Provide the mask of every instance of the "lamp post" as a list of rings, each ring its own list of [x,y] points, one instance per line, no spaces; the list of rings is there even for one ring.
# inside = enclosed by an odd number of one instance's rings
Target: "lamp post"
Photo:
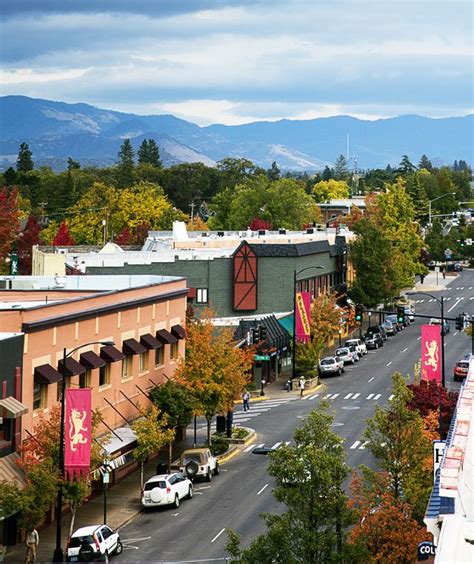
[[[321,266],[310,266],[299,270],[294,269],[293,286],[293,325],[292,348],[292,379],[296,379],[296,293],[297,275],[301,273],[310,269],[325,269]]]
[[[430,226],[431,224],[432,208],[431,206],[432,202],[451,195],[455,195],[457,193],[455,192],[450,192],[452,193],[447,193],[437,197],[433,199],[428,201],[429,211],[429,218],[428,222]]]
[[[62,525],[62,508],[63,494],[62,481],[64,478],[65,463],[64,454],[65,414],[65,403],[66,377],[63,375],[61,382],[61,409],[60,430],[58,467],[60,476],[60,480],[58,489],[56,505],[56,544],[53,556],[53,562],[64,562],[64,554],[61,543]],[[93,342],[85,343],[75,348],[68,352],[66,348],[63,349],[63,371],[66,366],[66,361],[73,353],[82,348],[93,344],[108,345],[113,345],[114,341],[95,341]]]

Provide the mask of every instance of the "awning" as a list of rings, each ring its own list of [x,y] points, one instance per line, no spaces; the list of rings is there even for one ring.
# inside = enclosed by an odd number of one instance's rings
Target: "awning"
[[[278,321],[283,328],[284,328],[289,334],[291,338],[293,334],[293,314],[290,315],[279,319],[278,320]]]
[[[34,375],[34,382],[38,384],[44,384],[48,385],[62,380],[63,376],[55,369],[49,364],[45,364],[35,368]]]
[[[58,365],[58,369],[60,373],[67,377],[75,376],[76,375],[83,374],[86,372],[86,368],[80,364],[73,358],[69,357],[64,361],[63,359],[59,360]]]
[[[180,325],[173,325],[171,329],[171,333],[178,339],[185,339],[186,335],[186,332],[184,328]]]
[[[81,354],[80,357],[80,362],[86,369],[90,370],[94,369],[99,368],[106,365],[106,362],[98,355],[92,351],[88,351]]]
[[[146,335],[142,335],[140,339],[140,343],[148,349],[148,350],[157,349],[163,346],[161,342],[156,339],[153,335],[149,334],[144,334]]]
[[[26,476],[23,470],[17,463],[20,457],[17,453],[13,453],[1,458],[0,459],[0,481],[5,481],[12,482],[16,485],[22,489],[24,489],[26,485]]]
[[[117,349],[112,345],[107,345],[102,347],[100,351],[100,357],[104,360],[109,363],[120,361],[125,358],[125,354]]]
[[[177,342],[178,340],[177,338],[165,329],[164,329],[157,331],[156,336],[157,339],[164,344],[172,344]]]
[[[135,448],[137,439],[135,433],[131,427],[127,425],[114,429],[114,434],[111,434],[109,439],[106,443],[102,444],[103,449],[110,455],[120,452],[122,454],[124,454]]]
[[[18,400],[11,396],[0,400],[0,416],[6,419],[13,419],[22,416],[28,412],[28,407],[23,404]]]
[[[134,339],[132,338],[123,341],[122,346],[123,353],[127,355],[135,355],[143,353],[147,351],[146,347]]]

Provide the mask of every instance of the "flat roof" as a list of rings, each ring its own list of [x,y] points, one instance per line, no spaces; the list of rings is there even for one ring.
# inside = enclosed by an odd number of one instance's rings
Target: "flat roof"
[[[14,337],[23,335],[23,333],[21,332],[0,332],[0,341],[9,339]],[[1,309],[1,304],[0,307]]]

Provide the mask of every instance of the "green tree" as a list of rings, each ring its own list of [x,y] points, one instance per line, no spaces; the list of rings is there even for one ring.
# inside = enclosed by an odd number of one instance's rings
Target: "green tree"
[[[134,151],[130,139],[126,138],[123,142],[118,153],[117,170],[117,184],[119,188],[123,188],[131,186],[134,182],[134,171],[135,167],[134,160]]]
[[[69,157],[67,163],[67,169],[68,171],[75,170],[79,170],[81,167],[81,165],[79,161],[72,159],[74,158]]]
[[[400,164],[399,162],[398,172],[405,176],[413,173],[416,171],[416,167],[412,163],[407,155],[403,155]]]
[[[326,165],[321,176],[321,178],[323,181],[327,181],[331,179],[332,177],[332,172],[330,168]]]
[[[420,169],[424,169],[430,171],[431,171],[433,167],[431,162],[425,154],[423,154],[420,159],[420,161],[418,167]]]
[[[334,168],[334,177],[338,180],[343,180],[347,178],[348,174],[348,165],[346,157],[345,157],[341,154],[337,159]]]
[[[274,181],[278,180],[280,178],[280,174],[281,172],[276,162],[274,161],[273,161],[270,169],[268,169],[266,173],[269,180],[273,182]]]
[[[139,147],[137,155],[139,164],[148,164],[154,167],[158,168],[162,168],[162,163],[160,157],[159,149],[154,139],[144,139]]]
[[[22,172],[24,173],[33,170],[34,164],[32,158],[32,153],[27,143],[22,142],[19,149],[16,166],[18,172]]]
[[[348,198],[350,193],[349,187],[346,181],[331,179],[327,181],[322,180],[314,185],[312,192],[317,203],[322,203],[335,198]]]
[[[343,487],[348,471],[344,458],[343,440],[329,429],[334,417],[328,412],[328,405],[325,401],[317,411],[313,410],[305,420],[303,426],[295,431],[294,446],[284,446],[271,454],[268,468],[276,483],[273,493],[276,500],[285,505],[282,514],[266,514],[262,515],[268,531],[256,539],[246,549],[241,549],[238,534],[228,530],[230,540],[226,547],[233,560],[242,564],[275,562],[293,564],[299,563],[364,562],[366,554],[362,555],[346,542],[347,530],[353,519]]]

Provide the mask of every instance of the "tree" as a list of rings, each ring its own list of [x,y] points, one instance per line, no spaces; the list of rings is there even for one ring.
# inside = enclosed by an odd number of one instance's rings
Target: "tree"
[[[430,171],[431,171],[433,167],[431,162],[425,154],[423,154],[420,159],[419,166],[418,164],[418,169],[424,169]]]
[[[346,158],[341,153],[337,159],[335,164],[334,171],[334,177],[338,180],[342,180],[346,178],[348,174],[348,164]]]
[[[71,235],[69,231],[67,223],[64,221],[62,221],[56,234],[52,242],[53,246],[72,246],[76,244],[74,239]]]
[[[275,479],[276,485],[273,490],[274,498],[285,506],[280,514],[266,514],[262,515],[268,531],[256,539],[245,549],[241,550],[238,535],[231,530],[227,549],[233,557],[232,561],[242,563],[290,563],[365,562],[365,558],[346,542],[347,528],[352,523],[352,513],[348,508],[343,486],[348,470],[344,460],[343,440],[329,429],[334,417],[328,412],[328,403],[324,402],[305,419],[303,426],[295,431],[294,446],[283,446],[270,455],[269,472]]]
[[[32,263],[32,246],[40,244],[40,233],[41,229],[36,219],[33,215],[30,215],[23,231],[18,238],[17,246],[19,261],[19,273],[23,275],[31,275]]]
[[[276,162],[274,161],[273,161],[270,169],[268,169],[266,173],[268,178],[271,182],[278,180],[280,177],[280,172],[281,172]]]
[[[403,155],[400,163],[398,169],[399,172],[405,176],[413,173],[416,171],[416,167],[411,162],[408,156],[407,155]]]
[[[194,217],[192,221],[190,219],[187,223],[187,230],[190,231],[209,231],[209,228],[206,222],[198,215],[194,216]]]
[[[16,167],[18,172],[26,173],[33,170],[34,164],[32,158],[32,153],[27,143],[22,142],[19,148]]]
[[[162,163],[160,157],[159,149],[154,139],[144,139],[139,147],[137,155],[139,164],[148,164],[154,167],[158,168],[162,168]]]
[[[117,169],[117,184],[119,188],[123,188],[131,186],[134,182],[134,151],[130,139],[126,138],[123,142],[118,154]]]
[[[394,497],[403,499],[411,505],[414,517],[421,523],[432,488],[432,468],[426,468],[424,461],[431,454],[431,444],[424,433],[424,423],[418,412],[407,407],[413,396],[404,379],[400,373],[395,373],[392,378],[393,384],[392,392],[394,396],[388,406],[382,409],[377,406],[374,416],[367,421],[365,436],[368,442],[367,447],[378,460],[380,468],[388,473],[390,477],[390,488]]]
[[[341,326],[341,313],[337,306],[337,298],[336,294],[321,294],[314,299],[311,305],[310,323],[311,331],[311,341],[306,354],[310,354],[310,361],[313,362],[312,369],[314,370],[322,352],[330,339],[337,333]]]
[[[17,173],[14,168],[10,166],[10,167],[7,168],[3,174],[4,176],[6,186],[9,187],[13,186],[16,183],[17,179]]]
[[[5,187],[0,190],[0,273],[8,273],[10,268],[8,260],[11,260],[10,255],[19,230],[18,193],[16,188],[10,189]]]
[[[269,222],[264,220],[257,217],[256,217],[251,220],[248,227],[252,230],[254,231],[263,230],[271,230],[273,229],[273,225]]]
[[[133,453],[135,458],[140,464],[140,493],[143,493],[144,477],[144,463],[152,455],[157,453],[163,446],[172,442],[175,436],[175,430],[170,427],[168,414],[161,412],[153,403],[148,411],[140,410],[140,418],[133,422],[131,426],[136,435],[137,445]]]
[[[67,163],[67,170],[69,171],[74,170],[78,170],[82,167],[81,166],[80,162],[73,159],[74,158],[69,157]]]
[[[211,322],[212,311],[205,311],[200,319],[191,320],[187,324],[186,355],[180,362],[175,374],[176,379],[186,385],[196,400],[196,410],[205,416],[207,423],[207,443],[210,444],[211,426],[212,418],[218,413],[225,412],[232,409],[234,400],[239,397],[246,385],[248,378],[247,374],[251,367],[253,356],[253,349],[249,348],[241,349],[235,346],[232,332],[227,329],[216,331]]]
[[[315,198],[316,202],[321,203],[337,198],[348,198],[350,193],[349,187],[346,181],[331,179],[327,181],[323,180],[315,184],[312,191]]]
[[[332,177],[332,172],[330,168],[326,165],[321,176],[321,178],[323,181],[327,181],[331,179]]]

